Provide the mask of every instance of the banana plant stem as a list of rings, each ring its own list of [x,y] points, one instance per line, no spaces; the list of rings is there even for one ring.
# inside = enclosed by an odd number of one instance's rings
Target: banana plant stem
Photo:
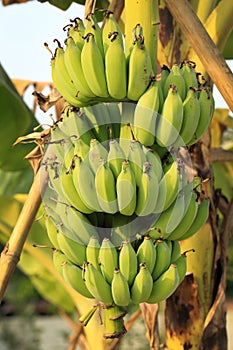
[[[20,214],[16,224],[9,239],[4,248],[1,254],[0,261],[0,303],[2,300],[4,295],[7,288],[9,282],[13,274],[20,257],[24,244],[27,238],[29,232],[41,203],[41,199],[47,183],[46,176],[45,172],[41,173],[39,170],[35,176],[35,177],[26,201]]]
[[[192,9],[187,0],[165,0],[166,5],[174,18],[177,22],[192,47],[196,52],[198,56],[210,77],[222,95],[231,110],[233,111],[233,76],[231,71],[218,49],[210,37],[195,13]]]

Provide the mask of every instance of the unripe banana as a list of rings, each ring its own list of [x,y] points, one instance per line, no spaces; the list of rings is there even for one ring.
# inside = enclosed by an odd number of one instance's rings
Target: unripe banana
[[[164,88],[165,95],[167,95],[170,88],[170,85],[175,85],[182,100],[184,100],[186,95],[186,88],[185,81],[182,75],[181,70],[179,65],[175,64],[172,67],[170,72],[166,80]]]
[[[59,229],[57,236],[58,243],[60,247],[60,249],[65,255],[69,260],[71,262],[77,265],[82,266],[86,261],[86,248],[82,241],[76,238],[76,240],[72,239],[67,235],[62,232],[65,232],[64,227]]]
[[[86,248],[86,258],[87,262],[91,263],[97,270],[101,271],[99,261],[99,254],[100,246],[98,238],[95,236],[91,236],[90,239]]]
[[[144,216],[149,215],[153,213],[156,206],[159,190],[159,186],[156,174],[155,173],[152,164],[148,162],[144,162],[143,167],[143,172],[141,176],[141,180],[138,187],[137,201],[137,205],[135,211],[136,215],[140,216]]]
[[[150,86],[139,99],[136,106],[134,114],[134,134],[136,139],[142,144],[146,146],[150,146],[154,144],[155,138],[155,132],[156,122],[161,101],[160,100],[160,96],[159,92],[160,86],[157,81],[153,81]]]
[[[179,136],[174,145],[174,147],[178,147],[186,145],[189,145],[194,136],[196,130],[199,122],[200,114],[200,103],[197,96],[197,90],[190,88],[187,93],[187,95],[183,103],[183,119],[181,128]]]
[[[96,173],[99,166],[100,166],[101,162],[100,160],[102,159],[106,161],[108,157],[108,153],[106,149],[103,145],[104,144],[100,143],[97,139],[92,139],[90,143],[89,160],[90,165],[94,173]]]
[[[120,136],[120,131],[121,123],[122,119],[119,106],[119,103],[115,102],[108,102],[110,103],[105,103],[105,107],[106,106],[110,117],[111,125],[111,129],[109,132],[110,139],[116,139],[118,140]],[[112,136],[111,134],[112,132]]]
[[[210,200],[206,198],[202,200],[202,201],[199,205],[198,203],[198,208],[196,216],[191,226],[180,238],[180,240],[184,240],[190,237],[198,231],[204,224],[208,218],[209,214],[209,210]]]
[[[165,84],[168,76],[170,72],[170,69],[165,65],[164,64],[161,68],[161,77],[159,82],[160,84],[163,95],[163,96],[164,101],[167,95],[167,92],[165,90]]]
[[[83,35],[84,37],[85,27],[82,19],[78,17],[77,17],[73,20],[70,21],[75,23],[74,26],[70,25],[69,26],[67,33],[68,38],[69,37],[72,37],[76,45],[81,50],[84,44]],[[66,26],[64,29],[65,30]]]
[[[94,138],[95,138],[100,142],[104,142],[109,139],[109,134],[104,121],[101,114],[99,113],[100,105],[101,104],[96,104],[98,105],[89,106],[82,109],[82,111],[84,111],[89,121],[92,126],[92,131],[94,135],[93,139]]]
[[[94,97],[96,97],[95,96],[89,87],[84,76],[82,67],[81,62],[81,50],[75,43],[75,42],[72,37],[68,37],[65,42],[66,43],[66,47],[64,55],[64,59],[65,65],[70,76],[77,91],[77,99],[78,97],[79,92],[83,95],[90,99]]]
[[[128,306],[130,302],[130,292],[128,283],[126,279],[119,269],[115,269],[113,279],[111,285],[111,290],[114,303],[119,306]]]
[[[95,189],[95,178],[93,173],[91,169],[86,163],[87,162],[82,161],[80,157],[77,157],[74,159],[73,178],[74,185],[79,195],[83,202],[90,210],[99,212],[101,210],[97,197],[96,191],[92,190]]]
[[[94,36],[95,42],[100,52],[102,57],[104,58],[104,54],[102,38],[102,33],[101,28],[100,28],[96,17],[94,13],[91,13],[86,16],[87,23],[86,21],[86,27],[84,33],[84,38],[90,34],[90,33]]]
[[[119,106],[120,111],[122,116],[120,130],[120,136],[119,143],[125,154],[126,155],[128,155],[129,150],[130,146],[130,142],[133,138],[134,139],[132,131],[134,120],[134,115],[135,105],[131,103],[122,102]]]
[[[116,248],[111,242],[109,238],[104,238],[100,247],[99,256],[99,261],[101,270],[104,277],[106,281],[110,284],[111,284],[113,278],[114,272],[114,270],[118,268],[118,254]]]
[[[69,263],[65,263],[67,264],[64,264],[62,269],[63,271],[63,276],[66,281],[72,288],[85,297],[88,298],[94,299],[94,297],[90,292],[86,286],[86,285],[83,279],[83,272],[82,268],[79,267]]]
[[[128,160],[130,164],[132,170],[133,170],[137,186],[140,186],[142,171],[143,173],[143,165],[145,161],[146,163],[146,157],[142,149],[142,148],[141,144],[137,141],[135,140],[131,140],[130,143],[129,151],[127,157]]]
[[[140,244],[137,250],[137,255],[138,263],[139,267],[141,263],[145,263],[150,273],[152,273],[156,262],[156,249],[153,243],[151,238],[148,236],[144,236],[143,242]]]
[[[188,91],[190,87],[193,87],[198,88],[198,82],[195,70],[195,65],[193,62],[187,61],[183,61],[181,67],[181,73],[184,79],[186,87],[186,91]]]
[[[124,42],[123,41],[123,35],[121,31],[120,27],[117,22],[112,12],[107,10],[105,13],[104,21],[104,25],[102,29],[102,38],[104,51],[105,55],[109,46],[109,34],[114,32],[118,32],[119,40],[121,45],[123,46]]]
[[[95,41],[94,35],[92,33],[88,33],[85,38],[85,42],[81,54],[81,62],[85,78],[90,88],[95,95],[99,97],[108,98],[109,96],[106,83],[105,76],[105,71],[103,58],[101,53]]]
[[[126,60],[121,35],[119,32],[115,31],[108,34],[108,39],[109,37],[109,42],[107,50],[105,54],[105,72],[107,84],[108,91],[110,96],[115,99],[120,100],[125,99],[127,91],[127,79],[126,64]]]
[[[163,240],[157,240],[156,243],[156,261],[154,269],[152,273],[152,276],[153,280],[156,280],[163,272],[167,270],[171,263],[171,250],[167,243],[167,241]]]
[[[105,279],[100,271],[96,270],[92,264],[88,263],[85,266],[85,270],[84,274],[85,282],[86,286],[90,293],[94,296],[96,300],[111,305],[113,302],[113,300],[111,292],[111,287]]]
[[[148,147],[142,146],[142,148],[146,156],[146,161],[151,163],[154,171],[158,180],[158,182],[161,178],[163,174],[163,171],[161,159],[158,153],[156,153],[153,149]]]
[[[137,256],[135,251],[130,242],[130,241],[127,240],[122,242],[122,246],[119,255],[119,267],[121,272],[124,276],[128,282],[129,286],[131,286],[137,273],[137,267],[138,269],[137,262]]]
[[[159,145],[163,147],[170,147],[176,140],[179,135],[180,130],[182,125],[183,117],[183,105],[182,100],[177,89],[175,85],[171,85],[168,91],[167,97],[164,102],[162,112],[158,120],[156,127],[156,140]]]
[[[150,296],[152,290],[153,284],[153,280],[150,272],[145,263],[141,263],[140,265],[140,269],[134,280],[131,290],[131,297],[132,301],[134,304],[138,304],[147,301],[147,300]]]
[[[115,139],[113,139],[109,141],[109,146],[108,159],[107,157],[108,164],[114,175],[116,179],[120,173],[122,168],[122,163],[125,159],[125,155],[117,140]]]
[[[168,240],[171,242],[172,242],[171,260],[171,263],[173,263],[179,258],[181,254],[181,250],[180,243],[178,240],[172,241]]]
[[[129,64],[128,83],[127,98],[134,101],[138,101],[141,95],[145,92],[148,87],[152,77],[154,74],[153,72],[151,59],[149,53],[146,48],[144,44],[144,36],[139,36],[135,38],[134,46],[131,51],[129,59]]]
[[[180,281],[178,269],[177,269],[175,264],[171,264],[169,268],[153,283],[153,287],[150,296],[145,302],[153,304],[158,303],[166,299],[175,291],[178,286]]]
[[[95,177],[95,187],[97,195],[98,201],[103,212],[109,213],[112,214],[116,213],[118,210],[117,198],[116,189],[116,185],[114,176],[106,161],[102,159],[98,168],[97,169]]]
[[[127,216],[123,215],[119,212],[113,215],[112,214],[111,231],[111,239],[113,243],[116,247],[120,247],[122,245],[122,241],[129,239],[134,239],[135,237],[132,224],[134,220],[136,217],[135,215]]]
[[[77,156],[79,156],[83,162],[84,161],[88,166],[89,164],[89,152],[90,148],[89,144],[87,144],[80,138],[74,140],[74,156],[72,160],[72,167]]]
[[[116,185],[118,203],[118,207],[121,214],[125,215],[130,216],[135,212],[136,204],[136,183],[134,173],[128,161],[124,161],[123,163],[122,161],[122,169],[120,173],[117,178]]]
[[[179,278],[179,285],[184,279],[186,274],[187,268],[187,260],[186,253],[181,254],[180,256],[174,263],[176,266],[178,272]]]
[[[58,250],[60,249],[57,239],[58,228],[57,227],[52,218],[48,215],[46,215],[45,223],[48,236],[50,241],[54,247],[55,248]]]

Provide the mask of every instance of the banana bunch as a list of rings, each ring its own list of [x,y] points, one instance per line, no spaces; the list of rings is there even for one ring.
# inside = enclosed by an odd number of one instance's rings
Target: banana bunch
[[[105,24],[102,30],[99,26],[94,13],[90,13],[86,18],[86,27],[80,18],[71,21],[72,23],[66,26],[67,30],[67,37],[64,43],[65,47],[56,39],[58,46],[52,56],[51,63],[51,72],[54,85],[67,102],[76,107],[88,106],[101,101],[121,101],[128,100],[137,101],[140,96],[146,91],[154,74],[152,66],[151,58],[144,44],[144,39],[141,26],[137,25],[133,30],[132,51],[129,58],[125,56],[125,46],[123,34],[112,12],[106,10],[105,15]]]

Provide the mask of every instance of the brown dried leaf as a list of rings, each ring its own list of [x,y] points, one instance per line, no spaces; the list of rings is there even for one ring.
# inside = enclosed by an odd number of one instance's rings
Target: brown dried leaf
[[[24,3],[32,0],[2,0],[3,5],[5,6],[13,4],[17,4]]]
[[[34,98],[35,96],[36,101],[41,109],[42,111],[46,112],[59,101],[59,100],[63,98],[56,88],[52,88],[50,94],[46,95],[45,95],[40,91],[36,91],[36,89],[33,93]]]
[[[158,324],[157,320],[158,308],[158,304],[153,304],[141,303],[140,306],[145,323],[147,330],[147,331],[146,335],[149,341],[150,347],[151,350],[154,349],[158,349],[159,347],[159,340],[157,336],[158,334]]]

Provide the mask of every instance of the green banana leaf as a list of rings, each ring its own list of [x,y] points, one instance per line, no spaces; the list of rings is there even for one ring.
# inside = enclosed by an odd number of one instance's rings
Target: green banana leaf
[[[67,312],[72,312],[75,308],[75,304],[68,290],[64,286],[63,279],[57,272],[54,267],[52,260],[52,248],[45,248],[33,247],[34,244],[51,247],[51,244],[47,236],[43,218],[39,220],[34,222],[20,259],[18,266],[19,269],[28,276],[31,282],[43,298],[47,300],[56,307]],[[27,195],[17,195],[13,197],[7,196],[0,196],[0,240],[2,244],[6,243],[17,220],[26,196]],[[38,215],[42,215],[41,211]]]
[[[10,196],[15,194],[18,193],[22,193],[26,194],[29,190],[33,180],[33,170],[30,168],[27,169],[15,171],[4,171],[0,169],[0,195],[6,195]]]
[[[13,145],[17,138],[32,132],[33,128],[38,125],[38,123],[31,110],[27,106],[16,90],[10,79],[0,63],[0,104],[1,108],[0,129],[0,169],[6,171],[22,170],[29,167],[29,162],[23,158],[35,147],[35,144],[20,144],[14,147]]]

